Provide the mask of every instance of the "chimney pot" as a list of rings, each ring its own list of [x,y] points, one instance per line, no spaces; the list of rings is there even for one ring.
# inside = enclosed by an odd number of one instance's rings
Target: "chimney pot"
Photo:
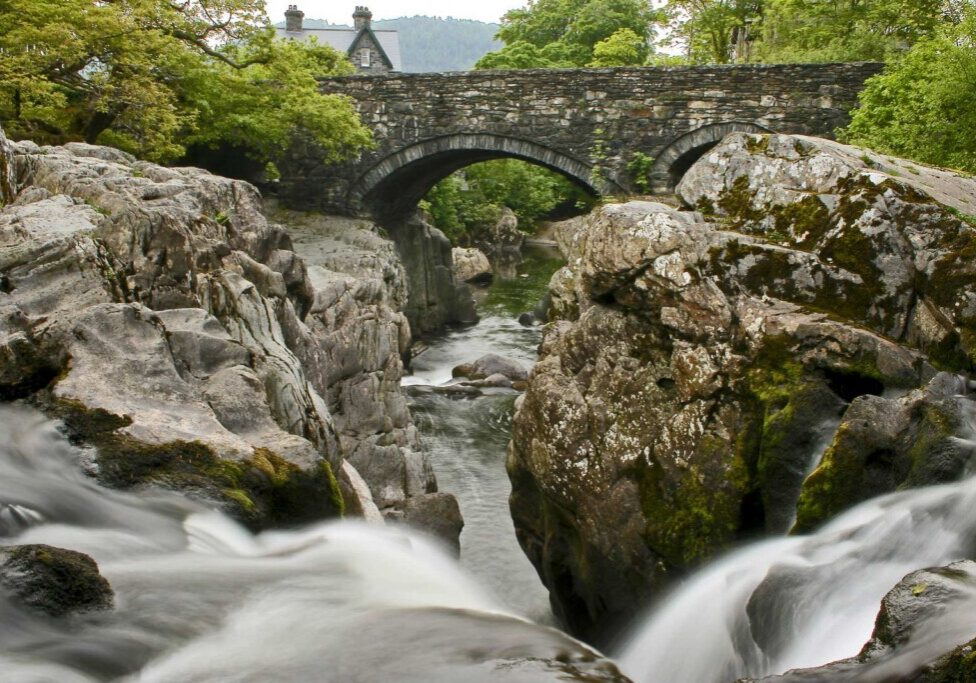
[[[297,5],[289,5],[288,9],[285,13],[286,21],[286,31],[291,32],[301,32],[303,29],[303,23],[304,13],[297,8]]]

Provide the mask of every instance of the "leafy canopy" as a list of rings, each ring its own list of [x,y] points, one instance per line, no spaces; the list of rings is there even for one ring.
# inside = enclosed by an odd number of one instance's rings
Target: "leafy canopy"
[[[558,206],[566,202],[589,202],[590,198],[580,189],[556,172],[515,159],[503,159],[475,164],[444,178],[429,192],[423,203],[424,208],[431,214],[434,224],[456,243],[464,243],[498,220],[504,207],[512,208],[524,228],[531,228],[539,219],[548,215]]]
[[[886,153],[908,157],[927,163],[957,168],[976,174],[976,30],[976,8],[962,9],[959,24],[944,24],[932,36],[919,41],[909,52],[890,63],[882,74],[870,80],[860,97],[861,107],[854,112],[852,121],[841,136],[845,141],[870,147]]]
[[[332,160],[369,144],[369,133],[359,122],[350,103],[342,98],[319,94],[315,77],[347,72],[352,67],[332,49],[276,40],[265,18],[262,0],[0,0],[0,119],[11,134],[51,142],[82,140],[115,145],[155,161],[168,161],[180,157],[188,144],[226,144],[247,146],[256,158],[272,160],[300,132],[311,136]]]
[[[628,64],[642,64],[647,56],[650,30],[660,14],[645,0],[529,0],[527,7],[509,11],[504,16],[497,36],[506,44],[501,50],[490,53],[479,61],[475,68],[539,68],[587,66],[596,60],[595,52],[597,45],[609,40],[625,29],[638,38],[635,42],[630,35],[621,35],[602,49],[605,56],[609,48],[618,62],[625,55],[633,60]],[[634,50],[621,50],[621,44],[629,41],[634,46]]]

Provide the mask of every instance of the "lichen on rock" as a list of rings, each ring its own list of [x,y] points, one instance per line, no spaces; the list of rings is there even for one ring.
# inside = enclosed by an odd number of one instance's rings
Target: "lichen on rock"
[[[511,506],[520,542],[548,586],[555,609],[577,635],[603,640],[674,580],[738,542],[760,535],[789,532],[799,512],[803,530],[822,522],[872,493],[956,478],[969,452],[946,450],[954,426],[946,376],[936,372],[972,369],[970,308],[976,301],[976,280],[957,256],[976,232],[952,210],[972,210],[976,181],[936,169],[922,169],[905,180],[890,160],[882,170],[860,158],[862,152],[828,141],[796,136],[732,134],[693,166],[677,190],[692,211],[649,201],[604,205],[561,239],[570,264],[552,279],[550,317],[538,362],[515,417],[508,466],[513,485]],[[891,434],[897,456],[881,478],[863,439],[850,438],[851,455],[842,458],[844,436],[865,406],[882,406],[890,413],[908,413],[906,431]],[[957,286],[949,291],[933,281],[943,273]],[[844,462],[852,471],[831,478]]]

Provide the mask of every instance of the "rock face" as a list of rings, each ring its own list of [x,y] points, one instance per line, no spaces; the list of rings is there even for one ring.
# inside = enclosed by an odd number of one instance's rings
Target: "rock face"
[[[12,201],[16,194],[16,179],[12,146],[0,128],[0,207]]]
[[[911,681],[915,683],[959,683],[976,679],[976,669],[972,655],[976,642],[976,620],[973,616],[973,608],[976,604],[976,563],[962,560],[945,567],[925,569],[911,573],[902,580],[883,598],[872,637],[856,657],[816,668],[791,671],[783,675],[762,679],[764,683],[826,683],[869,680]]]
[[[491,265],[486,255],[477,248],[453,248],[452,253],[455,277],[458,282],[465,282],[479,284],[489,284],[492,279],[492,270]]]
[[[936,375],[938,370],[969,371],[976,356],[976,283],[970,251],[976,249],[976,231],[961,215],[976,213],[976,181],[809,137],[733,135],[691,168],[678,192],[696,211],[680,211],[660,203],[638,202],[603,207],[560,237],[569,264],[551,281],[550,320],[528,391],[517,407],[508,465],[513,487],[511,507],[520,541],[548,587],[557,613],[580,635],[601,640],[672,580],[743,537],[789,531],[799,511],[802,529],[810,527],[875,492],[955,477],[969,453],[951,448],[953,379]],[[854,435],[873,409],[875,448],[860,448]],[[890,391],[913,392],[901,399],[880,398]],[[832,489],[839,480],[858,483]]]
[[[414,215],[399,223],[387,226],[407,273],[409,297],[404,310],[414,334],[421,337],[442,332],[446,326],[460,324],[472,324],[478,321],[470,288],[464,283],[459,284],[455,278],[451,242],[443,233],[430,225],[419,215]]]
[[[26,545],[0,548],[0,585],[21,603],[31,609],[55,617],[59,617],[74,613],[112,609],[114,594],[108,582],[99,572],[98,566],[92,558],[82,553],[43,545]]]
[[[0,214],[0,398],[30,397],[65,422],[75,437],[98,448],[97,475],[102,482],[118,486],[160,485],[184,490],[218,502],[254,527],[295,522],[379,508],[396,515],[410,496],[431,494],[437,487],[397,386],[410,333],[401,312],[407,286],[391,245],[375,236],[346,235],[341,275],[323,259],[309,270],[282,227],[267,223],[255,188],[194,169],[167,169],[136,160],[114,149],[76,144],[54,149],[21,142],[14,146],[19,194]],[[383,242],[371,261],[360,258],[377,244]],[[361,473],[374,499],[357,483]]]

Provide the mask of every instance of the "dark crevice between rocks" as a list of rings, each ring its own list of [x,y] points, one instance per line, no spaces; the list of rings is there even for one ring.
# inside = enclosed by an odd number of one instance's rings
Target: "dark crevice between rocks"
[[[8,385],[0,385],[0,401],[6,402],[29,398],[37,392],[48,387],[59,378],[62,372],[62,368],[55,366],[45,365],[36,369],[34,373],[19,383]]]
[[[10,278],[3,274],[0,278],[0,292],[7,294],[9,294],[14,291],[15,288]]]
[[[866,395],[882,396],[886,387],[880,380],[859,373],[830,369],[824,369],[823,374],[828,386],[835,394],[848,404],[858,397]]]

